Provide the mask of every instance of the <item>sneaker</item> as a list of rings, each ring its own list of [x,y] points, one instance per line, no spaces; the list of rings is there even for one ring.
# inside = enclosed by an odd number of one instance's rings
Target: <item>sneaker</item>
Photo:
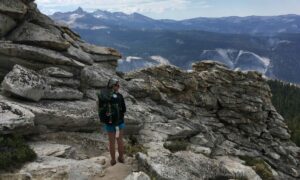
[[[112,167],[113,166],[116,164],[116,160],[111,160],[110,162]]]
[[[124,158],[122,158],[118,157],[118,162],[123,163],[124,163]]]

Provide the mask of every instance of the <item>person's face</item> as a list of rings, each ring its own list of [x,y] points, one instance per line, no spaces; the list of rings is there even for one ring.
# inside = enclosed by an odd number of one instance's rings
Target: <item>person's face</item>
[[[113,85],[113,89],[114,91],[118,91],[119,89],[119,83]]]

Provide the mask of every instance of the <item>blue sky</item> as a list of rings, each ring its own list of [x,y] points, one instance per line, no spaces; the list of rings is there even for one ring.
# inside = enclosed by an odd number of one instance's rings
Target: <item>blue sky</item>
[[[235,16],[264,15],[298,14],[300,14],[300,0],[36,0],[36,2],[41,11],[47,14],[51,14],[57,11],[65,12],[74,10],[80,6],[87,11],[92,11],[97,9],[106,10],[114,12],[119,11],[129,13],[137,12],[156,19],[186,19],[196,17],[212,17]]]

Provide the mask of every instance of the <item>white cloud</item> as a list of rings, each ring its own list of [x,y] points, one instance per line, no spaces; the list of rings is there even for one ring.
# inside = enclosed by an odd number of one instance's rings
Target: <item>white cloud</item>
[[[136,60],[143,59],[141,57],[129,56],[127,57],[126,58],[126,62],[131,62],[132,60]]]

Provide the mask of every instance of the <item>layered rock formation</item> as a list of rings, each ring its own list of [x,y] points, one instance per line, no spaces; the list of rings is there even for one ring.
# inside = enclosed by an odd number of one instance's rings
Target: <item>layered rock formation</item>
[[[121,56],[116,50],[104,47],[98,47],[87,43],[81,40],[78,34],[65,27],[58,25],[48,17],[40,13],[33,1],[10,0],[0,3],[1,26],[0,35],[1,39],[0,44],[0,79],[2,82],[2,91],[6,94],[23,100],[23,106],[26,106],[30,111],[34,113],[34,122],[35,126],[46,126],[50,128],[76,130],[88,130],[97,128],[95,124],[99,125],[97,115],[95,112],[95,102],[84,98],[90,95],[89,92],[95,92],[98,88],[106,86],[107,81],[110,76],[116,76],[115,68],[118,60]],[[18,126],[8,126],[9,129]],[[4,103],[4,97],[0,99]],[[42,99],[50,101],[41,101]]]
[[[105,86],[109,78],[114,77],[120,80],[121,90],[127,106],[127,111],[125,117],[127,134],[134,135],[147,149],[147,154],[139,153],[137,157],[140,169],[160,179],[193,179],[236,178],[240,176],[250,179],[264,179],[258,169],[241,160],[258,158],[273,179],[300,179],[299,155],[300,148],[290,141],[290,133],[283,119],[272,105],[270,89],[261,74],[254,72],[231,71],[225,65],[211,61],[196,62],[191,73],[170,65],[162,65],[124,74],[116,73],[117,59],[121,57],[117,51],[109,48],[95,46],[82,41],[78,35],[66,27],[60,26],[38,11],[33,1],[10,0],[0,3],[0,35],[2,40],[0,44],[0,74],[2,93],[0,97],[0,133],[4,134],[17,132],[31,137],[31,145],[39,155],[39,160],[26,165],[16,174],[3,175],[1,179],[27,175],[31,178],[36,179],[73,177],[78,178],[97,178],[105,175],[103,163],[90,159],[104,153],[106,140],[105,134],[77,133],[82,131],[91,132],[101,129],[96,110],[96,92]],[[182,142],[185,147],[176,152],[167,147],[176,142]],[[81,176],[73,173],[77,167]],[[135,178],[135,174],[127,178]]]
[[[181,179],[214,178],[218,174],[219,176],[232,177],[232,173],[237,172],[244,174],[251,180],[253,176],[241,168],[233,169],[229,167],[235,163],[243,166],[240,160],[231,157],[259,157],[278,173],[273,174],[274,178],[285,179],[299,178],[299,148],[289,140],[290,136],[289,131],[281,115],[277,113],[271,102],[271,92],[261,74],[254,72],[235,72],[230,70],[223,65],[210,61],[204,61],[193,65],[193,72],[184,72],[176,67],[168,66],[160,66],[126,74],[124,78],[129,82],[129,93],[135,97],[143,114],[147,115],[142,117],[143,126],[138,139],[148,148],[148,155],[139,154],[138,158],[142,166],[150,168],[150,172],[162,179]],[[173,153],[166,149],[166,143],[171,143],[177,140],[187,142],[187,150]]]

